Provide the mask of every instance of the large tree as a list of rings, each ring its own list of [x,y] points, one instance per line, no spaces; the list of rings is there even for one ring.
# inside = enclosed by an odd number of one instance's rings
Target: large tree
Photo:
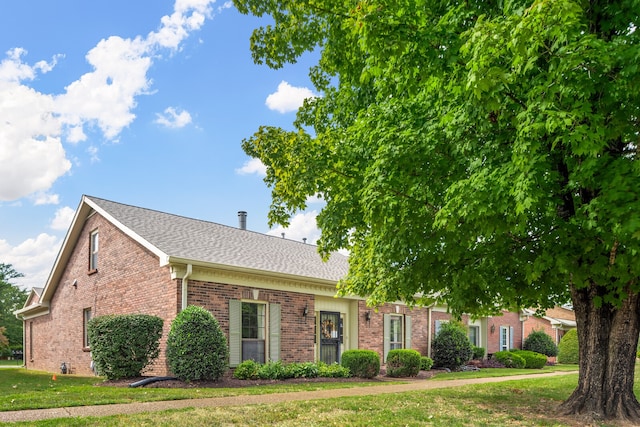
[[[23,340],[23,322],[15,317],[14,311],[23,307],[28,295],[26,291],[11,283],[11,280],[24,276],[22,274],[15,271],[10,264],[0,263],[0,327],[6,328],[4,335],[8,340],[8,344],[12,346],[16,345],[21,347]]]
[[[640,30],[640,1],[503,0],[498,2],[409,0],[234,0],[240,12],[268,16],[269,24],[256,30],[251,38],[254,61],[278,68],[310,51],[320,59],[309,75],[321,96],[306,101],[290,130],[263,126],[242,144],[245,151],[267,165],[266,183],[272,187],[271,223],[287,224],[293,214],[305,208],[308,196],[319,195],[327,202],[317,219],[322,235],[318,245],[323,255],[343,247],[350,251],[350,271],[339,285],[340,292],[366,296],[371,305],[402,299],[412,304],[428,303],[435,295],[456,313],[488,314],[499,308],[546,307],[572,300],[576,315],[580,345],[579,387],[560,408],[564,413],[601,419],[627,419],[640,423],[640,406],[633,393],[635,352],[640,324],[640,261],[640,198]]]

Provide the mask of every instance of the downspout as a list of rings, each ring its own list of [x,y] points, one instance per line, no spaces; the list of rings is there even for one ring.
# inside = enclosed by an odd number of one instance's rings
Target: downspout
[[[432,308],[430,305],[428,308],[428,339],[427,356],[431,358],[431,353],[432,333]]]
[[[188,286],[188,279],[189,277],[192,273],[192,264],[187,264],[186,268],[186,272],[182,279],[182,308],[180,309],[184,310],[187,306]]]

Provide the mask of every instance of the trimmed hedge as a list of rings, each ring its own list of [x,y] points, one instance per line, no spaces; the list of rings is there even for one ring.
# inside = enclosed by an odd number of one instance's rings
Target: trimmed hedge
[[[522,357],[525,361],[525,368],[530,369],[539,369],[543,368],[546,364],[547,360],[547,356],[539,353],[527,350],[512,350],[511,352],[517,355]]]
[[[533,331],[528,335],[523,344],[523,349],[533,351],[537,353],[543,354],[549,357],[553,357],[557,355],[558,349],[552,338],[548,334],[541,330],[536,330],[538,331]]]
[[[225,335],[222,331],[218,322],[212,314],[204,308],[195,306],[189,306],[178,314],[172,323],[167,342],[167,361],[171,370],[175,376],[185,381],[202,380],[216,380],[222,377],[228,369],[229,352]]]
[[[260,364],[252,360],[247,360],[238,365],[233,374],[234,378],[245,380],[265,379],[274,380],[285,380],[291,378],[314,378],[318,377],[335,378],[347,378],[351,376],[348,369],[340,365],[336,364],[328,365],[324,363],[302,362],[303,363],[294,362],[286,365],[279,361]]]
[[[410,349],[395,349],[389,351],[387,355],[386,368],[386,375],[390,377],[410,377],[417,376],[420,370],[421,364],[421,356],[418,351]]]
[[[579,345],[577,331],[576,329],[571,329],[563,336],[558,346],[557,362],[563,364],[579,364]]]
[[[378,353],[372,350],[354,350],[346,350],[342,355],[341,362],[341,366],[348,368],[352,376],[364,378],[372,378],[378,375],[380,371],[380,358]]]
[[[507,368],[525,368],[526,362],[524,358],[519,355],[509,351],[502,351],[494,353],[493,357],[499,362],[503,364]]]
[[[465,330],[460,324],[453,322],[448,322],[442,324],[439,332],[434,339],[432,345],[434,365],[440,367],[456,370],[469,361],[473,355],[472,345],[468,338]]]
[[[109,315],[96,317],[88,321],[88,336],[93,360],[97,373],[111,379],[130,378],[139,376],[152,361],[156,359],[159,354],[159,341],[162,335],[163,321],[160,317],[140,314],[132,315]]]

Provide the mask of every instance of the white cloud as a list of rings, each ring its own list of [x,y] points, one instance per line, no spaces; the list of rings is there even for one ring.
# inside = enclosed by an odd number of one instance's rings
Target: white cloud
[[[23,288],[28,289],[32,287],[44,287],[52,266],[56,258],[60,248],[61,240],[54,236],[43,233],[32,239],[28,239],[17,246],[13,247],[4,240],[0,240],[0,259],[7,264],[11,264],[14,270],[24,275],[23,278],[14,279],[13,282]]]
[[[314,210],[309,212],[301,213],[296,215],[292,218],[288,227],[286,228],[280,226],[267,232],[268,235],[278,236],[282,236],[282,233],[285,233],[285,238],[292,240],[302,241],[305,237],[308,244],[315,244],[320,236],[320,232],[317,227],[316,218],[318,213]]]
[[[34,193],[46,192],[57,179],[69,172],[72,163],[67,159],[63,143],[79,143],[86,140],[85,126],[97,128],[107,140],[116,140],[121,132],[134,121],[137,96],[149,94],[152,83],[148,73],[160,49],[179,50],[180,44],[194,31],[198,30],[212,14],[213,0],[176,0],[173,14],[161,18],[158,30],[132,39],[112,36],[100,41],[87,53],[86,58],[92,69],[69,84],[64,93],[56,95],[41,93],[29,87],[28,82],[53,69],[62,56],[54,56],[50,62],[39,60],[32,65],[22,62],[27,50],[20,48],[9,50],[0,62],[0,163],[0,201],[16,200]],[[184,112],[175,116],[171,122],[179,126],[191,118]],[[97,150],[90,149],[91,162],[97,161]]]
[[[156,113],[157,118],[154,122],[165,127],[174,129],[181,128],[191,123],[192,121],[191,115],[187,111],[183,110],[179,111],[172,107],[169,107],[164,110],[164,114]]]
[[[38,194],[34,194],[32,198],[34,205],[57,205],[59,202],[59,194],[40,193],[36,193]]]
[[[66,206],[61,208],[56,211],[55,216],[50,225],[51,229],[56,230],[67,231],[72,221],[75,214],[75,210]]]
[[[100,161],[100,159],[98,155],[98,151],[99,151],[97,147],[93,145],[92,145],[87,148],[87,152],[90,156],[90,161],[92,164]]]
[[[244,163],[242,167],[235,170],[236,174],[243,175],[256,174],[260,176],[266,176],[266,166],[262,163],[260,159],[256,158],[252,158]]]
[[[284,113],[295,111],[302,105],[304,100],[308,98],[312,98],[316,96],[310,89],[303,87],[295,87],[290,85],[286,81],[282,81],[278,86],[277,91],[268,96],[265,103],[269,109]]]

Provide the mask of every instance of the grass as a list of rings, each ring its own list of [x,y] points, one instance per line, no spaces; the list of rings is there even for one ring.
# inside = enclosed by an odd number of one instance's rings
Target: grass
[[[227,407],[195,408],[116,416],[57,419],[38,422],[41,426],[158,426],[203,425],[219,426],[236,425],[315,426],[335,425],[362,426],[380,425],[391,426],[536,426],[573,427],[579,425],[572,420],[554,417],[554,408],[571,394],[577,383],[577,375],[570,375],[550,378],[543,377],[495,384],[482,384],[444,389],[359,397],[344,397],[314,401],[289,402],[280,404]],[[11,425],[33,425],[26,422]]]
[[[1,361],[0,359],[0,366],[7,366],[16,367],[20,367],[23,365],[23,361],[21,360],[6,360],[2,359]]]
[[[516,369],[494,368],[484,368],[478,371],[474,371],[456,372],[436,374],[433,378],[439,380],[447,380],[471,378],[481,378],[496,377],[516,375],[541,374],[562,371],[578,371],[578,365],[554,365],[552,366],[546,366],[541,369]]]
[[[55,381],[51,373],[21,369],[0,369],[0,411],[35,409],[121,403],[144,402],[243,395],[248,395],[356,387],[361,386],[379,385],[379,383],[367,382],[357,383],[328,383],[282,384],[256,387],[236,388],[194,388],[190,389],[172,388],[139,388],[117,387],[100,387],[95,385],[102,382],[102,378],[57,374]]]

